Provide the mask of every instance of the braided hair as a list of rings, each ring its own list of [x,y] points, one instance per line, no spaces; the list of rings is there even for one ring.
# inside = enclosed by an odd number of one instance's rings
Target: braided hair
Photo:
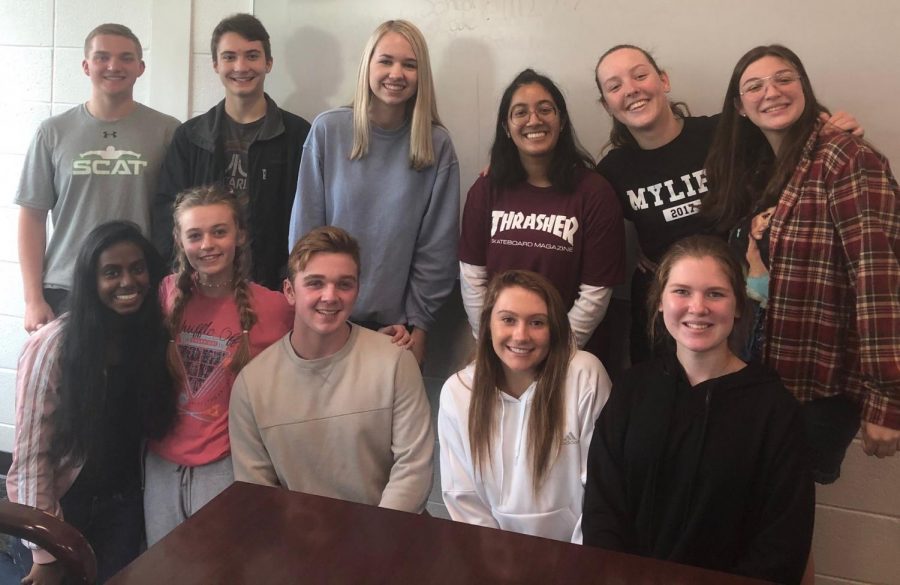
[[[235,226],[240,236],[235,249],[231,282],[229,286],[237,306],[242,333],[239,345],[230,361],[229,368],[236,375],[251,359],[249,333],[257,321],[257,316],[252,307],[249,280],[251,258],[244,211],[245,205],[233,191],[219,184],[189,188],[177,196],[174,207],[175,287],[175,294],[167,319],[167,325],[171,336],[167,357],[167,364],[172,376],[178,380],[184,380],[184,372],[175,341],[180,332],[185,308],[197,290],[197,271],[189,262],[182,243],[180,217],[188,209],[205,206],[223,205],[232,210]]]

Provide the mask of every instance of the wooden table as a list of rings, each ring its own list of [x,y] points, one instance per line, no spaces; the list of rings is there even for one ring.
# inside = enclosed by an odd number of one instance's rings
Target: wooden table
[[[333,584],[476,584],[497,583],[647,585],[748,585],[761,582],[702,569],[449,521],[284,490],[237,482],[108,582],[115,585],[252,584],[324,583]]]

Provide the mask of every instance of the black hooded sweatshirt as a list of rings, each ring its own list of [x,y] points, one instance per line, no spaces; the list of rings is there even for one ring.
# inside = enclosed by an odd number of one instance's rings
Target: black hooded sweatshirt
[[[583,522],[585,544],[783,583],[799,583],[805,568],[812,538],[815,498],[799,407],[774,372],[758,364],[749,364],[740,371],[691,386],[674,355],[629,370],[615,387],[596,424],[589,452]]]

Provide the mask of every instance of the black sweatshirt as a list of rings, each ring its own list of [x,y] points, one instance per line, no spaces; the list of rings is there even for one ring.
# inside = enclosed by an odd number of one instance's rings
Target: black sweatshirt
[[[615,388],[595,427],[589,453],[583,522],[585,544],[784,583],[798,583],[803,575],[812,539],[815,495],[797,402],[785,389],[774,372],[753,363],[739,371],[691,387],[674,355],[627,371]]]

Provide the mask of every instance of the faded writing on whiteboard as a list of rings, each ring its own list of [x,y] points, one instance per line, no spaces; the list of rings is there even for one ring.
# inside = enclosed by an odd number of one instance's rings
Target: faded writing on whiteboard
[[[479,25],[490,25],[491,21],[502,22],[508,20],[538,18],[546,17],[548,10],[558,10],[577,11],[582,0],[428,0],[429,7],[423,16],[427,18],[439,18],[442,24],[452,33],[472,31],[478,30]]]

